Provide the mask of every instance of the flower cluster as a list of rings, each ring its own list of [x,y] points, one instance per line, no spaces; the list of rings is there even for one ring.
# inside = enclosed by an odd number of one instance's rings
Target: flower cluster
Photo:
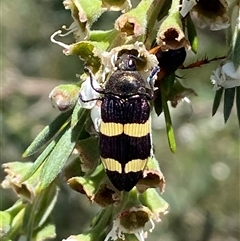
[[[97,203],[102,209],[92,222],[90,230],[78,235],[71,235],[65,241],[86,241],[135,240],[144,241],[147,236],[146,225],[149,221],[151,225],[150,232],[155,228],[154,222],[159,222],[162,215],[168,213],[169,205],[161,196],[165,189],[165,179],[160,169],[159,164],[154,155],[152,148],[144,166],[140,178],[133,189],[128,192],[116,189],[108,178],[104,167],[100,162],[99,139],[99,127],[102,122],[101,117],[102,97],[103,91],[110,78],[118,69],[117,63],[122,54],[126,54],[133,57],[136,62],[134,72],[144,80],[146,85],[140,88],[146,97],[145,104],[158,115],[164,112],[168,142],[172,152],[176,152],[176,144],[168,105],[169,101],[173,107],[192,94],[197,95],[193,89],[184,87],[181,80],[175,73],[178,68],[182,68],[188,51],[198,52],[198,38],[195,26],[206,27],[214,31],[224,29],[231,25],[229,53],[226,58],[210,77],[217,95],[213,113],[217,110],[223,89],[227,95],[226,99],[233,103],[235,89],[239,89],[240,84],[239,19],[239,5],[231,11],[233,17],[230,22],[227,3],[223,0],[216,0],[213,8],[211,1],[199,0],[185,0],[161,1],[143,0],[133,9],[130,0],[91,0],[91,5],[89,0],[64,0],[63,4],[67,10],[71,11],[73,22],[68,29],[65,25],[62,30],[56,31],[51,37],[52,42],[62,47],[64,55],[77,55],[83,60],[88,73],[82,73],[79,77],[79,83],[58,86],[52,90],[49,96],[53,106],[61,113],[54,121],[43,129],[24,153],[23,157],[31,156],[37,152],[42,151],[34,163],[23,163],[15,162],[3,165],[7,175],[1,186],[5,188],[12,188],[22,198],[11,209],[1,213],[6,218],[1,236],[6,240],[13,240],[16,236],[10,230],[16,230],[31,241],[42,230],[44,234],[43,240],[55,237],[55,230],[53,224],[49,222],[49,216],[55,204],[57,198],[59,181],[63,176],[71,188],[87,197],[89,201]],[[122,11],[110,30],[94,30],[93,25],[105,11]],[[73,34],[76,42],[69,44],[55,39],[64,37],[69,34]],[[129,172],[137,172],[140,159],[135,159],[129,165]],[[111,172],[117,172],[117,160],[110,158]],[[232,106],[225,108],[224,116],[228,118]],[[113,122],[114,130],[119,131],[118,124]],[[140,133],[134,133],[136,137],[141,138]],[[147,132],[151,139],[151,131]],[[39,211],[43,217],[39,218]],[[153,91],[149,95],[148,90]],[[238,110],[240,105],[237,101]],[[32,228],[27,232],[28,227]]]

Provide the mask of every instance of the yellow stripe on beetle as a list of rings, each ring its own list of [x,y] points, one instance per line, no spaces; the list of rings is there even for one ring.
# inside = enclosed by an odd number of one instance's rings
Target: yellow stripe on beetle
[[[142,137],[148,135],[150,131],[150,127],[149,120],[146,121],[146,122],[142,124],[136,123],[131,123],[125,124],[123,128],[124,130],[123,129],[124,134],[125,134],[132,137]]]
[[[102,121],[100,125],[100,132],[103,134],[107,136],[115,136],[119,135],[123,133],[123,124],[119,123],[109,122],[104,122]]]
[[[110,158],[102,158],[101,156],[101,160],[103,164],[104,168],[110,171],[117,171],[118,173],[122,173],[122,167],[120,163],[114,159]]]
[[[119,135],[123,133],[131,137],[139,137],[146,136],[150,131],[150,127],[149,120],[146,121],[146,122],[142,124],[138,123],[128,123],[124,125],[120,123],[108,122],[103,122],[102,120],[100,127],[100,132],[105,135],[108,136],[115,136]]]
[[[125,169],[125,173],[134,172],[136,172],[144,170],[147,163],[148,159],[140,160],[142,159],[135,159],[133,160],[132,160],[127,163],[126,162]]]
[[[120,163],[114,159],[110,158],[101,158],[101,160],[103,164],[104,168],[110,171],[116,171],[119,173],[123,173],[136,172],[144,170],[147,163],[148,159],[140,160],[142,159],[136,159],[132,160],[127,163],[126,164],[124,170],[122,170],[122,167]]]

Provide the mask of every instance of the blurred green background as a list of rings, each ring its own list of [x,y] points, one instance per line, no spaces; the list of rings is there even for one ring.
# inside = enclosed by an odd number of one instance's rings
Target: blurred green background
[[[223,120],[222,105],[215,116],[211,118],[211,110],[214,94],[209,78],[210,74],[217,66],[218,62],[213,62],[206,66],[189,70],[182,70],[178,72],[185,86],[192,88],[197,92],[198,96],[190,96],[194,112],[191,114],[191,106],[185,102],[179,104],[177,108],[171,111],[177,142],[177,152],[172,154],[168,146],[164,125],[163,116],[153,118],[154,124],[153,137],[156,156],[166,179],[166,190],[162,197],[170,204],[170,210],[168,214],[162,217],[162,222],[158,224],[147,240],[172,241],[238,241],[240,229],[239,222],[239,175],[239,132],[235,107],[227,124]],[[63,25],[69,26],[72,21],[69,11],[65,10],[61,0],[10,0],[1,1],[2,26],[1,31],[1,110],[0,114],[1,122],[1,163],[16,161],[33,161],[34,157],[22,160],[21,155],[40,130],[58,115],[58,111],[52,108],[48,95],[55,86],[64,83],[70,83],[78,81],[76,74],[82,73],[83,63],[75,56],[66,56],[62,54],[62,49],[49,41],[49,36]],[[61,193],[53,215],[57,228],[57,241],[66,238],[72,234],[77,234],[87,229],[90,221],[98,209],[97,205],[92,205],[85,196],[77,193],[63,183],[61,187]],[[199,55],[195,56],[190,53],[185,63],[190,63],[207,55],[210,58],[226,54],[224,32],[213,32],[198,30],[200,45]],[[1,200],[1,210],[8,208],[16,201],[16,195],[10,190],[4,190],[0,188]],[[109,29],[118,13],[105,13],[93,28]],[[66,43],[74,42],[71,36],[61,39]],[[1,169],[1,182],[4,178],[4,174]]]

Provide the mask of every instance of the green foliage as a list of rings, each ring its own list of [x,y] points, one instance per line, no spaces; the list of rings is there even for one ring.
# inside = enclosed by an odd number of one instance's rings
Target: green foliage
[[[86,196],[90,201],[98,204],[101,209],[92,222],[89,230],[77,235],[71,235],[67,240],[85,241],[104,240],[144,240],[144,233],[148,222],[152,223],[151,232],[160,218],[169,210],[169,204],[162,198],[161,194],[165,188],[165,179],[154,156],[150,157],[142,179],[129,193],[116,190],[109,181],[103,167],[99,162],[99,153],[97,133],[94,129],[95,119],[91,116],[93,112],[86,109],[82,103],[78,102],[79,92],[83,91],[83,83],[88,82],[88,76],[82,74],[79,83],[55,87],[49,96],[54,107],[62,112],[57,118],[40,132],[23,154],[23,157],[29,157],[36,153],[41,151],[34,163],[26,162],[11,162],[3,165],[7,175],[1,186],[5,188],[11,188],[18,194],[19,199],[11,208],[0,212],[1,225],[0,232],[2,240],[12,240],[23,239],[34,241],[48,240],[56,238],[56,231],[51,215],[57,201],[62,180],[66,181],[72,189]],[[58,31],[52,35],[51,40],[62,47],[65,55],[77,55],[93,73],[96,80],[102,86],[115,70],[115,61],[118,54],[124,52],[133,54],[143,59],[139,65],[139,72],[146,78],[161,58],[157,54],[183,48],[187,50],[191,49],[194,54],[200,51],[201,36],[197,34],[197,25],[191,15],[201,3],[189,10],[186,17],[181,15],[180,2],[143,0],[135,7],[131,9],[130,1],[104,1],[96,0],[89,4],[89,0],[82,0],[74,1],[64,0],[64,7],[70,11],[74,21],[65,34]],[[223,115],[226,123],[229,118],[236,98],[237,115],[240,124],[239,54],[239,27],[236,22],[236,27],[232,26],[233,31],[229,35],[233,36],[229,53],[211,78],[215,85],[216,94],[213,102],[212,115],[216,114],[224,95]],[[159,63],[160,71],[155,81],[156,97],[153,102],[154,110],[157,115],[164,114],[168,144],[171,151],[175,154],[177,140],[173,126],[170,103],[175,108],[182,101],[187,99],[189,95],[196,95],[194,90],[183,85],[183,81],[175,72],[184,63],[179,63],[174,70],[166,68]],[[107,10],[124,12],[115,21],[110,30],[94,30],[94,24],[99,18],[103,18]],[[76,42],[68,45],[54,39],[66,36],[72,32]],[[198,179],[193,176],[185,184],[185,189],[199,186]],[[187,206],[188,198],[183,198],[184,194],[176,196],[175,210],[183,199]],[[214,22],[209,13],[204,17],[201,12],[197,18],[209,19],[210,30]],[[227,8],[221,7],[224,16],[218,15],[225,27]],[[225,68],[229,63],[233,64],[234,68]],[[151,47],[157,47],[156,52],[151,52]],[[98,107],[99,103],[95,101],[92,107]],[[199,201],[204,202],[203,197],[199,195]],[[167,63],[172,66],[174,58]],[[184,158],[194,159],[185,154]],[[172,175],[170,169],[166,176]],[[164,153],[159,156],[164,160]],[[181,185],[181,179],[176,181]],[[215,20],[216,13],[212,13]],[[207,131],[212,131],[210,126]],[[200,191],[204,192],[205,186]]]

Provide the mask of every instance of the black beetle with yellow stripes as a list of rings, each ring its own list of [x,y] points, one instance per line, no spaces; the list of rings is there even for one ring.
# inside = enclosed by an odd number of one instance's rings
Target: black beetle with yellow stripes
[[[84,69],[89,73],[92,88],[98,93],[104,95],[98,99],[102,100],[101,107],[101,120],[99,132],[100,142],[100,150],[101,160],[108,176],[113,185],[120,191],[124,190],[129,191],[133,188],[141,177],[148,161],[152,154],[151,126],[150,121],[150,106],[149,101],[154,97],[154,86],[153,79],[159,69],[158,66],[153,70],[147,80],[144,80],[137,70],[136,57],[130,54],[124,54],[118,58],[116,63],[117,69],[106,82],[104,89],[96,89],[93,85],[93,76],[89,69]]]

